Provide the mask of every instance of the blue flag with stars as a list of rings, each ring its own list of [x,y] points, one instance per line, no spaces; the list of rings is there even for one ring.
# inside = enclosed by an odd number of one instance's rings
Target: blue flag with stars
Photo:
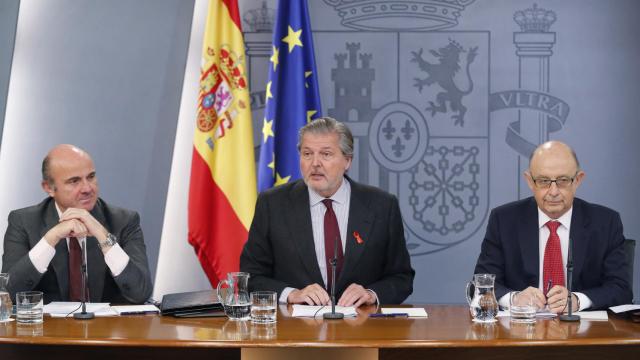
[[[262,141],[258,166],[258,191],[263,191],[269,188],[300,179],[299,158],[297,147],[298,130],[313,119],[321,116],[321,108],[311,31],[306,0],[279,0],[276,21],[273,33],[272,54],[270,58],[268,82],[266,87],[265,108],[262,130]]]

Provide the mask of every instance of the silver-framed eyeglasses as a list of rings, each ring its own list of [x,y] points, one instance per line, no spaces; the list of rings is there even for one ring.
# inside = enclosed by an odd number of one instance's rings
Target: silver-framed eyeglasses
[[[532,180],[538,189],[546,189],[550,188],[552,183],[555,183],[558,188],[562,189],[567,188],[572,184],[574,180],[577,175],[577,171],[573,177],[563,176],[559,177],[555,179],[551,179],[543,177],[535,178],[531,175]]]

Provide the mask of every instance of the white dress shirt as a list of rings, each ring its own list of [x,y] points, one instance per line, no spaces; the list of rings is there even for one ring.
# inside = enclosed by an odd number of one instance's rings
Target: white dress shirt
[[[317,261],[324,283],[327,284],[327,272],[324,239],[324,216],[327,209],[323,202],[326,198],[320,195],[309,187],[308,187],[313,237]],[[344,255],[345,249],[349,213],[349,209],[351,194],[351,187],[349,181],[343,178],[342,183],[336,192],[329,199],[333,200],[332,206],[338,222],[338,227],[340,232],[341,244]],[[291,291],[296,289],[288,287],[283,290],[279,299],[279,303],[287,303],[287,298]]]
[[[44,237],[29,251],[29,258],[36,269],[41,273],[45,273],[56,252],[54,247],[49,244]],[[129,261],[129,257],[123,249],[117,243],[109,249],[105,255],[105,262],[109,268],[111,273],[114,277],[119,275],[125,268]],[[81,248],[86,242],[86,237],[78,238]],[[56,202],[55,207],[60,218],[62,214],[59,207]],[[67,248],[69,245],[69,238],[66,238]],[[86,260],[86,245],[84,249]],[[87,269],[90,265],[87,260]]]

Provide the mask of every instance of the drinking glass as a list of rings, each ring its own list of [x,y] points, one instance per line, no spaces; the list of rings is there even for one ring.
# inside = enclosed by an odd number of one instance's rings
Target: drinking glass
[[[509,308],[510,312],[511,322],[522,323],[536,323],[536,311],[537,311],[533,295],[528,293],[522,292],[512,292],[510,295],[510,306]]]
[[[0,273],[0,322],[6,322],[11,320],[10,318],[12,310],[12,303],[10,295],[7,289],[9,278],[9,273]]]
[[[251,321],[254,323],[272,323],[276,322],[277,293],[273,291],[258,291],[254,292],[251,292],[250,296],[251,300]]]
[[[16,304],[17,314],[16,318],[19,323],[30,324],[37,324],[43,322],[43,293],[40,291],[25,291],[16,293]]]

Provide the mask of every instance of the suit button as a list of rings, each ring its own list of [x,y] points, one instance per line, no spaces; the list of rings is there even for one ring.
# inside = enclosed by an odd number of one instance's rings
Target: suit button
[[[31,280],[28,280],[26,283],[26,284],[28,287],[32,287],[34,284],[35,283]]]

